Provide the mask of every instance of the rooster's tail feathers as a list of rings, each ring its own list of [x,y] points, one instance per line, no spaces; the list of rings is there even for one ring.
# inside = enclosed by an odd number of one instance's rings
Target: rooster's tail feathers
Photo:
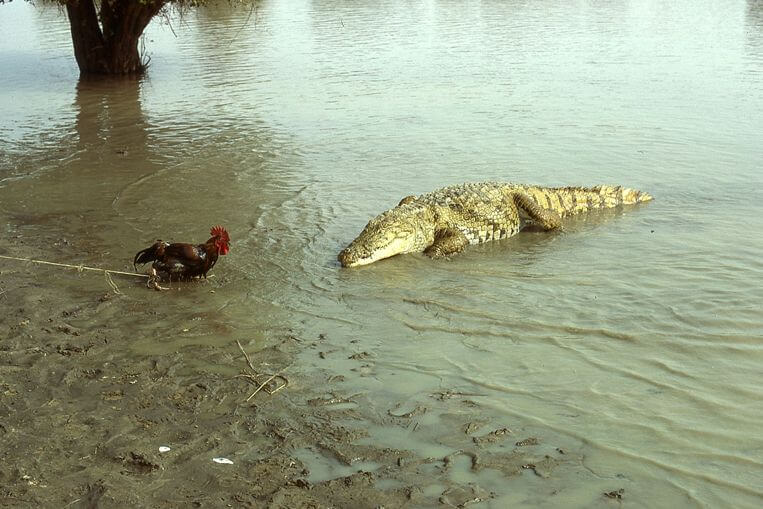
[[[157,260],[157,248],[159,244],[158,242],[151,246],[136,253],[134,260],[134,267],[137,272],[137,265],[140,264],[142,265]]]

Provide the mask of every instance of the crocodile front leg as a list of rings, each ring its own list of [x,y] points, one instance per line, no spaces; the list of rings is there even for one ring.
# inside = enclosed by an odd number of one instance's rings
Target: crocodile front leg
[[[438,258],[447,256],[461,252],[469,244],[469,240],[460,230],[454,229],[442,229],[436,231],[434,240],[432,244],[424,250],[424,254],[432,258]]]
[[[549,230],[561,228],[561,217],[555,211],[543,208],[527,194],[520,192],[516,192],[512,194],[515,205],[529,216],[537,225],[545,230]]]
[[[410,195],[401,199],[397,206],[401,206],[415,201],[418,197],[415,195]]]

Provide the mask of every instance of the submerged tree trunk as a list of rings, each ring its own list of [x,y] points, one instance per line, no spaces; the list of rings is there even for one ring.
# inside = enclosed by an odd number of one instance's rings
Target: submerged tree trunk
[[[75,57],[82,74],[141,74],[145,69],[145,62],[142,61],[138,46],[142,33],[150,21],[161,9],[168,0],[100,0],[100,14],[96,8],[96,0],[71,0],[66,3],[66,9],[70,24]]]

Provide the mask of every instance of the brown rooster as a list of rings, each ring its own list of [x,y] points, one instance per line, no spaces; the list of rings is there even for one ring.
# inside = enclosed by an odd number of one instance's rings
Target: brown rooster
[[[230,236],[223,226],[214,226],[209,233],[213,236],[203,244],[195,245],[184,243],[170,243],[158,240],[151,246],[138,252],[134,259],[134,265],[137,272],[137,265],[153,262],[149,282],[150,287],[161,289],[155,281],[159,278],[172,280],[189,280],[196,277],[206,277],[207,273],[216,263],[219,255],[226,255],[229,251]]]

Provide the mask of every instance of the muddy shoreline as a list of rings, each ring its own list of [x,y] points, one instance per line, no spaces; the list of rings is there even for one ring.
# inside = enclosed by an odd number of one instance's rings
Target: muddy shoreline
[[[333,368],[332,358],[358,364],[352,371],[359,372],[370,365],[369,354],[327,348],[325,334],[315,331],[275,330],[263,341],[252,341],[236,330],[217,330],[219,347],[194,345],[155,355],[137,353],[129,345],[138,339],[118,326],[126,320],[141,324],[147,336],[164,311],[151,304],[164,295],[141,287],[141,280],[115,278],[120,293],[115,293],[99,275],[4,261],[0,278],[3,335],[0,339],[0,434],[4,445],[0,454],[0,505],[11,507],[419,507],[464,506],[492,500],[498,494],[453,472],[492,472],[493,478],[549,480],[560,465],[580,465],[580,456],[481,417],[480,406],[467,395],[447,390],[431,395],[431,406],[380,408],[373,394],[353,394],[346,376]],[[373,443],[367,432],[370,426],[400,428],[434,439],[446,454],[429,457]],[[18,257],[22,246],[50,259],[62,259],[62,250],[17,235],[1,254]],[[207,293],[226,283],[223,277],[206,283],[191,283],[176,291]],[[564,496],[558,483],[548,482],[541,498]],[[439,414],[436,423],[423,418],[435,408]],[[250,355],[250,366],[235,341]],[[591,498],[602,502],[601,492]]]

